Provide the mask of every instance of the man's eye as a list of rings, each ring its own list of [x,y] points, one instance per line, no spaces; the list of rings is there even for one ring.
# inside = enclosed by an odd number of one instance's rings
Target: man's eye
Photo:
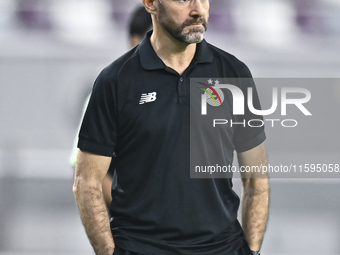
[[[190,2],[190,0],[179,0],[179,2],[185,3],[186,2]]]

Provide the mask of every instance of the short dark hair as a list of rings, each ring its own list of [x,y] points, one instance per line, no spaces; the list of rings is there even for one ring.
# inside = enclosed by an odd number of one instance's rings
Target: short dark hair
[[[144,6],[138,6],[131,15],[130,17],[129,26],[129,36],[131,37],[134,35],[138,35],[143,37],[147,31],[151,28],[152,24],[151,14],[146,11]]]

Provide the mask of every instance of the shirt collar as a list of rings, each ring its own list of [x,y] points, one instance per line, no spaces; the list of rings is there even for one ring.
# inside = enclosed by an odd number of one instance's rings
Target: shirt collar
[[[150,37],[152,33],[152,30],[148,32],[147,33],[142,41],[139,46],[140,55],[141,63],[144,69],[149,70],[165,69],[164,68],[165,66],[162,60],[158,57],[153,48],[150,41]],[[193,61],[195,63],[211,63],[213,60],[213,54],[208,44],[204,39],[203,41],[197,44],[196,52]]]

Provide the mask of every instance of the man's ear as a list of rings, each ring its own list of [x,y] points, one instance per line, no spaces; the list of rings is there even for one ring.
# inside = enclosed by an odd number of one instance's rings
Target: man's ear
[[[142,0],[146,10],[148,12],[151,14],[155,14],[156,13],[156,9],[155,4],[157,4],[156,1],[158,0]]]

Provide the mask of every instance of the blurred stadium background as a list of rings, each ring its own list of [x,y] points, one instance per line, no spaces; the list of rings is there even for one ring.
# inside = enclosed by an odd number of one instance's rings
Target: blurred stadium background
[[[72,193],[73,171],[68,162],[75,133],[80,119],[83,103],[91,89],[93,82],[100,70],[128,49],[127,21],[130,13],[142,0],[0,0],[0,210],[0,255],[26,255],[93,254],[80,221]],[[340,0],[211,0],[211,11],[210,26],[206,37],[208,41],[235,55],[247,64],[256,78],[340,78]],[[263,255],[311,255],[315,254],[330,255],[340,254],[340,205],[338,197],[340,193],[340,181],[336,179],[271,179],[272,190],[270,219],[263,247]],[[269,133],[267,146],[270,159],[289,153],[299,157],[299,152],[294,151],[294,145],[271,139]],[[330,145],[318,150],[330,154],[340,162],[340,133],[335,132]],[[340,85],[333,92],[333,105],[340,107]],[[309,140],[322,141],[322,134],[308,132]],[[240,181],[235,179],[235,189],[240,193]],[[340,119],[338,114],[334,126],[339,126]],[[309,145],[303,153],[315,150]]]

